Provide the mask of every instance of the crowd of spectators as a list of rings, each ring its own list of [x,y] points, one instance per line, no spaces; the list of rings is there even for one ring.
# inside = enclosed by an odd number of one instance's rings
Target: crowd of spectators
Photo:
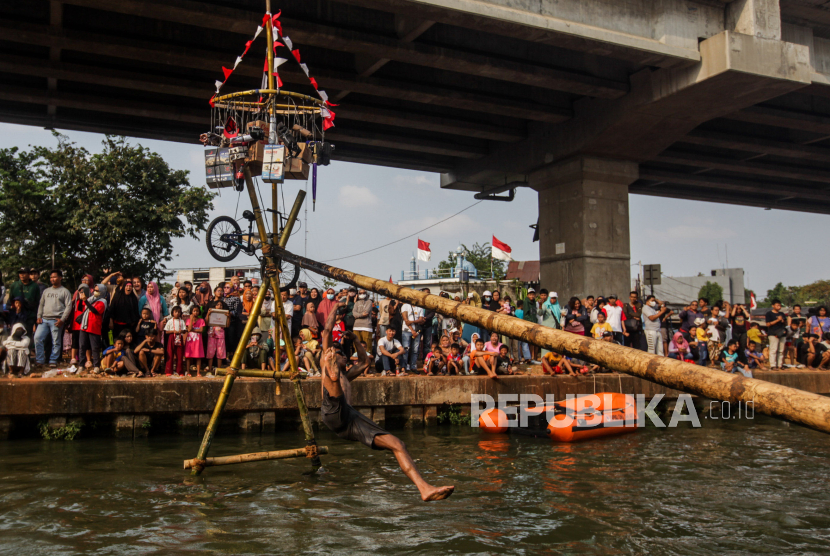
[[[21,268],[17,280],[3,292],[2,370],[14,376],[42,373],[61,367],[82,375],[153,376],[189,377],[212,373],[215,367],[227,366],[237,348],[259,291],[257,280],[235,277],[218,284],[182,282],[163,297],[158,283],[112,273],[97,283],[91,275],[84,276],[74,294],[64,287],[61,270],[51,270],[47,286],[36,269]],[[599,366],[563,356],[394,299],[373,300],[364,289],[310,288],[300,281],[296,289],[279,293],[291,336],[288,343],[277,330],[275,302],[269,290],[242,357],[242,368],[287,370],[287,349],[293,350],[302,369],[311,376],[320,374],[320,334],[329,315],[336,311],[333,337],[343,354],[355,354],[354,342],[360,342],[374,357],[374,367],[365,371],[383,376],[482,374],[494,378],[519,372],[518,364],[541,364],[542,373],[579,375],[604,371]],[[830,318],[824,306],[804,315],[798,305],[785,314],[776,299],[761,323],[753,320],[745,305],[718,302],[711,306],[705,298],[691,302],[676,315],[666,304],[649,295],[642,304],[637,292],[630,292],[627,303],[612,295],[571,299],[561,306],[555,291],[529,289],[517,302],[497,291],[461,295],[439,292],[440,296],[549,327],[748,376],[757,368],[782,369],[786,367],[830,368]]]

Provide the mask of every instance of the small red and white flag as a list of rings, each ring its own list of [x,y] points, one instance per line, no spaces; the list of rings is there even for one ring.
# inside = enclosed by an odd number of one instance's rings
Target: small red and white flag
[[[511,261],[513,257],[511,256],[512,250],[510,246],[500,241],[494,236],[492,238],[492,249],[491,256],[493,259],[497,259],[507,261]]]
[[[753,310],[757,308],[757,304],[756,299],[754,292],[750,292],[750,309]]]
[[[418,250],[417,259],[424,261],[430,261],[431,255],[430,244],[419,239],[418,240]]]

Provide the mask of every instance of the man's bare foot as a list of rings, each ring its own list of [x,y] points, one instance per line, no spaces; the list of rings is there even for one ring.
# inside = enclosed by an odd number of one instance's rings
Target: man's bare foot
[[[448,498],[454,492],[454,486],[435,487],[429,486],[421,492],[422,501],[436,501]]]

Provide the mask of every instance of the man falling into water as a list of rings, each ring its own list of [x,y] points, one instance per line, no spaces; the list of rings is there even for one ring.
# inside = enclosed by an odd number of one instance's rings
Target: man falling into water
[[[346,334],[352,340],[357,352],[357,363],[347,369],[348,357],[343,352],[341,346],[333,341],[332,332],[337,312],[345,309],[345,303],[341,303],[328,315],[322,335],[323,356],[322,361],[322,419],[326,426],[342,438],[360,442],[371,448],[379,450],[385,449],[393,452],[402,470],[419,490],[423,501],[432,501],[441,500],[450,496],[455,486],[434,487],[423,480],[403,442],[380,427],[350,405],[351,381],[364,373],[370,363],[370,359],[361,343],[356,341],[352,332]]]

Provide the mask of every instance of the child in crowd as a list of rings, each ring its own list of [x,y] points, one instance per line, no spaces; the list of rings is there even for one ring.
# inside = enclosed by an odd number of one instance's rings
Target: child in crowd
[[[332,329],[332,338],[334,342],[341,343],[344,334],[346,330],[345,325],[343,321],[343,316],[340,312],[338,307],[338,309],[333,309],[338,311],[335,318],[335,323]]]
[[[756,342],[750,340],[747,344],[747,348],[745,351],[745,356],[748,363],[748,367],[751,369],[759,368],[763,363],[765,358],[762,352],[756,351],[757,347]]]
[[[126,374],[124,358],[125,358],[125,343],[123,338],[119,336],[114,340],[113,345],[104,350],[101,362],[105,372],[109,374]]]
[[[796,319],[792,319],[789,326],[786,331],[786,341],[784,355],[784,359],[789,359],[791,366],[798,366],[797,355],[797,350],[798,346],[802,341],[803,329],[802,327],[804,323],[801,321]]]
[[[265,370],[268,362],[268,355],[267,344],[261,341],[262,335],[259,328],[255,327],[252,332],[248,343],[245,350],[245,356],[242,365],[242,370],[247,368],[254,369]],[[280,340],[281,351],[281,355],[285,357],[284,341]]]
[[[313,338],[312,331],[306,327],[298,331],[305,350],[303,360],[312,376],[320,376],[320,368],[318,363],[321,350],[319,346],[319,342]]]
[[[155,331],[147,335],[144,340],[136,347],[135,351],[140,367],[147,376],[155,376],[158,369],[159,369],[164,358],[164,348],[157,340],[157,335]]]
[[[6,350],[6,357],[3,364],[4,373],[11,373],[18,376],[29,374],[30,370],[29,351],[31,340],[26,334],[26,329],[23,323],[18,322],[13,325],[11,331],[11,335],[2,343]]]
[[[605,332],[609,332],[613,334],[613,330],[610,324],[606,322],[606,314],[600,310],[597,314],[597,322],[592,326],[591,330],[591,334],[594,339],[602,340]]]
[[[187,360],[187,370],[192,371],[195,363],[197,376],[201,376],[202,360],[205,356],[202,340],[202,333],[205,327],[205,321],[200,318],[200,307],[198,305],[191,307],[190,316],[187,322],[187,332],[185,346],[185,356]],[[190,376],[188,371],[185,376]]]
[[[450,352],[447,357],[447,367],[449,375],[460,375],[462,372],[462,358],[460,354],[460,347],[458,343],[453,343],[450,348]]]
[[[752,372],[741,365],[741,364],[738,360],[738,352],[739,342],[736,340],[731,340],[721,355],[722,359],[721,365],[721,369],[730,373],[738,372],[747,378],[752,378]]]
[[[495,371],[495,360],[496,354],[488,352],[484,349],[485,342],[480,338],[475,339],[475,348],[470,352],[471,370],[474,374],[487,375],[492,379],[497,379],[498,377]]]
[[[692,353],[691,353],[689,344],[684,337],[682,333],[678,331],[674,335],[672,341],[669,346],[669,357],[692,363],[694,362]]]
[[[227,357],[225,339],[225,328],[218,326],[211,326],[208,330],[208,338],[206,354],[208,367],[206,372],[213,373],[213,363],[215,358],[217,367],[225,361]],[[207,313],[206,318],[209,321],[211,313],[214,309],[226,311],[227,308],[223,301],[217,299]]]
[[[544,373],[549,375],[562,374],[566,372],[570,375],[575,376],[577,375],[569,359],[561,354],[554,352],[547,352],[542,358],[542,369]]]
[[[756,342],[757,346],[762,346],[765,344],[764,340],[765,334],[761,331],[759,323],[754,322],[750,324],[750,328],[747,333],[747,339]]]
[[[429,376],[433,376],[439,374],[445,375],[447,372],[447,361],[439,345],[433,342],[431,351],[426,356],[424,364],[424,373]]]
[[[692,338],[697,341],[698,355],[698,365],[705,366],[709,355],[708,346],[711,339],[707,328],[704,326],[705,320],[701,318],[698,318],[694,320],[696,327],[696,335]]]
[[[319,325],[316,314],[316,305],[312,302],[308,302],[306,306],[306,310],[300,326],[307,327],[314,339],[318,338],[318,333]]]
[[[150,334],[157,334],[157,326],[152,314],[152,312],[149,306],[142,307],[141,317],[135,328],[136,336],[141,342]]]
[[[502,344],[499,350],[499,354],[496,360],[496,373],[500,375],[511,375],[516,373],[516,369],[513,363],[513,359],[509,357],[509,350],[506,345]]]
[[[172,376],[174,367],[179,377],[185,375],[184,362],[184,358],[187,327],[185,322],[182,318],[182,311],[181,307],[177,305],[172,308],[170,316],[167,320],[164,328],[167,346],[167,359],[165,367],[165,376]]]
[[[498,354],[502,345],[499,339],[499,334],[494,332],[490,334],[490,341],[486,342],[484,346],[484,350],[496,354]]]

